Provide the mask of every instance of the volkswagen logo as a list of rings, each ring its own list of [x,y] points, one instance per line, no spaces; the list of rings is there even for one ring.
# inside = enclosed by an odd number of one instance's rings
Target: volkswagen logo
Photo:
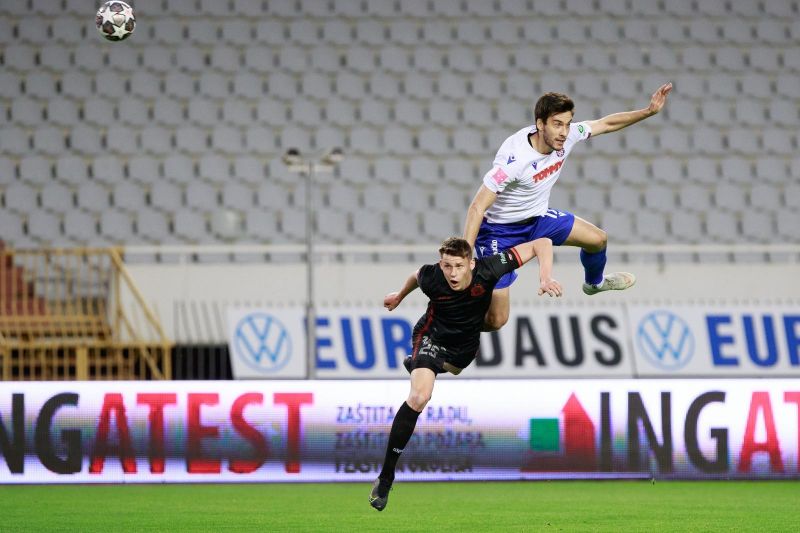
[[[275,372],[281,369],[291,359],[292,347],[291,338],[286,327],[282,323],[272,316],[261,312],[254,312],[243,317],[235,327],[233,344],[235,355],[245,362],[249,367],[260,372]]]
[[[693,356],[694,350],[694,338],[690,329],[686,322],[678,316],[668,311],[659,310],[650,313],[643,317],[639,324],[637,331],[637,342],[639,350],[653,365],[665,370],[677,370],[685,366]]]

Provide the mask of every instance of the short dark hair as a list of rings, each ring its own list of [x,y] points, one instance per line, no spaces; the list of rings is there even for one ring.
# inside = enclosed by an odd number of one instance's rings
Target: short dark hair
[[[552,92],[548,92],[540,97],[535,106],[534,114],[536,122],[541,119],[546,124],[550,116],[569,111],[574,111],[574,103],[566,94]]]
[[[468,242],[465,239],[457,237],[451,237],[443,241],[439,250],[440,256],[447,255],[469,259],[472,259],[472,248]]]

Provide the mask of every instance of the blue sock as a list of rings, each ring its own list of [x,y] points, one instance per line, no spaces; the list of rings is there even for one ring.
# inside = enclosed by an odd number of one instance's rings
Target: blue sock
[[[607,262],[606,249],[601,251],[596,253],[589,253],[583,250],[580,253],[580,259],[585,271],[585,279],[586,283],[594,285],[602,284],[604,268]]]

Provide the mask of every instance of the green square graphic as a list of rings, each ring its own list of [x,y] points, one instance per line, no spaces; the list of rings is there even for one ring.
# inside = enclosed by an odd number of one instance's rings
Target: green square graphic
[[[550,452],[559,452],[559,419],[555,418],[532,418],[530,421],[530,448],[535,451]]]

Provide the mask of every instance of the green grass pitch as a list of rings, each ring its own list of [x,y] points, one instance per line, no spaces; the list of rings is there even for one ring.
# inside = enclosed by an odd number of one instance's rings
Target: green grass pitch
[[[368,504],[369,484],[128,485],[0,486],[0,530],[5,531],[254,531],[343,531],[347,533],[378,531],[615,531],[800,531],[800,483],[793,481],[747,482],[607,481],[528,482],[396,483],[385,512],[374,511]]]

